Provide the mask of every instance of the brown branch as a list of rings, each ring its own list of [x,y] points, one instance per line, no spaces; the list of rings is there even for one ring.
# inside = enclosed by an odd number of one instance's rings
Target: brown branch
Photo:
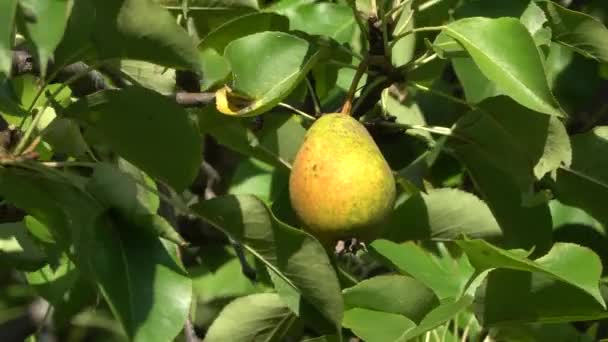
[[[69,84],[73,96],[78,97],[82,97],[98,91],[110,88],[99,71],[93,70],[85,74]],[[14,50],[12,56],[12,67],[11,76],[13,77],[28,74],[39,75],[39,67],[36,65],[35,60],[29,52],[24,50]],[[197,92],[187,92],[181,91],[171,95],[177,103],[185,107],[198,107],[214,103],[215,97],[215,93]],[[88,65],[82,62],[77,62],[66,66],[61,69],[50,83],[59,83],[64,82],[76,75],[82,73],[88,69]],[[54,69],[52,63],[49,63],[48,70]]]

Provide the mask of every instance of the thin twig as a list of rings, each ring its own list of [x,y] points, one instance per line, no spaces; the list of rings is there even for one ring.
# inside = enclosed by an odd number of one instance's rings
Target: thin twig
[[[414,82],[408,82],[408,84],[417,89],[428,92],[441,97],[445,98],[454,102],[457,103],[467,106],[473,109],[477,109],[474,105],[467,102],[466,101],[451,95],[425,86]]]
[[[428,27],[425,27],[415,28],[403,33],[393,37],[393,39],[390,44],[391,48],[392,47],[401,39],[412,34],[419,32],[439,31],[443,29],[445,27],[443,26],[432,26]]]
[[[350,88],[348,92],[347,97],[341,110],[342,114],[350,115],[352,110],[353,102],[357,87],[363,75],[367,69],[368,65],[368,60],[366,57],[359,65],[351,83]]]

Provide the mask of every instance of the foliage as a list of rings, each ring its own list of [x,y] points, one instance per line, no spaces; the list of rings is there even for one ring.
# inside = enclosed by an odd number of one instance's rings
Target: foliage
[[[308,0],[4,0],[0,2],[0,298],[0,339],[44,340],[50,334],[60,341],[193,341],[195,335],[207,341],[348,341],[351,337],[371,342],[475,340],[516,341],[588,341],[606,338],[607,299],[608,228],[608,98],[608,6],[605,1],[479,0],[312,1]],[[288,200],[289,169],[310,125],[324,113],[338,112],[342,106],[369,130],[395,174],[398,198],[379,238],[364,244],[347,240],[329,248],[302,227]],[[27,331],[18,331],[18,320],[30,320]]]

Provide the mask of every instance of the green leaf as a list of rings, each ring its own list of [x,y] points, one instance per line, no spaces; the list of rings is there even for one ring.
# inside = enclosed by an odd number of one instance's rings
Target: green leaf
[[[7,263],[12,266],[16,266],[20,269],[34,270],[43,265],[45,259],[45,255],[36,244],[36,243],[28,234],[27,229],[23,222],[13,222],[0,224],[0,263]]]
[[[595,128],[589,132],[572,136],[573,160],[570,168],[564,167],[558,170],[554,191],[558,199],[563,203],[572,206],[582,208],[604,225],[608,224],[608,214],[602,204],[604,199],[608,194],[608,179],[607,175],[608,165],[608,159],[605,154],[608,150],[608,125]]]
[[[285,12],[289,19],[289,28],[293,31],[301,31],[313,35],[320,35],[332,38],[340,43],[350,43],[353,37],[356,25],[352,10],[346,5],[334,3],[311,3],[295,7],[293,10]]]
[[[246,156],[250,156],[284,170],[288,169],[293,161],[306,133],[306,129],[302,125],[299,117],[280,112],[269,113],[264,118],[264,127],[255,133],[248,126],[247,118],[232,117],[221,114],[212,106],[208,106],[197,112],[201,132],[211,135],[221,144]]]
[[[403,337],[403,341],[407,341],[412,339],[443,324],[452,319],[469,307],[473,302],[473,297],[466,295],[456,301],[450,300],[445,301],[439,306],[427,314],[421,322],[416,328],[409,331]]]
[[[60,261],[59,267],[54,268],[47,265],[33,272],[24,273],[28,284],[41,296],[53,306],[53,311],[54,323],[61,327],[67,325],[72,318],[86,307],[93,304],[98,295],[95,286],[80,273],[72,262],[65,258]]]
[[[140,170],[124,160],[119,159],[117,167],[106,163],[98,163],[95,168],[92,177],[86,185],[87,190],[108,209],[115,210],[114,213],[127,221],[137,229],[141,229],[149,233],[153,236],[159,236],[178,244],[185,244],[184,240],[164,218],[156,214],[159,207],[160,199],[150,190],[156,190],[156,184]]]
[[[10,75],[11,70],[12,52],[13,43],[14,21],[17,8],[18,0],[5,0],[0,5],[0,21],[3,25],[0,25],[0,73],[4,73],[6,75]]]
[[[189,269],[189,273],[193,281],[193,289],[198,300],[206,303],[219,300],[249,295],[258,292],[253,282],[244,275],[238,258],[229,252],[228,248],[217,246],[207,246],[205,249],[200,251],[201,260],[201,264]]]
[[[233,239],[241,243],[277,277],[283,281],[289,288],[302,296],[302,300],[309,304],[321,313],[322,317],[330,321],[338,328],[342,320],[343,302],[337,277],[335,272],[322,245],[310,235],[302,231],[290,227],[276,220],[265,205],[258,199],[252,196],[224,196],[195,205],[193,209],[207,222],[229,234]]]
[[[479,68],[487,78],[496,83],[504,93],[523,105],[538,112],[561,117],[563,114],[549,88],[540,54],[530,34],[519,20],[512,18],[489,19],[477,17],[459,20],[448,25],[444,29],[447,34],[459,42],[469,53]],[[504,50],[512,52],[505,55]]]
[[[481,198],[487,203],[500,226],[503,233],[502,243],[507,247],[514,248],[534,249],[536,255],[540,255],[549,250],[552,242],[552,225],[550,212],[547,203],[543,203],[532,206],[523,205],[522,195],[518,185],[511,174],[496,166],[490,161],[479,155],[477,147],[467,144],[461,144],[457,150],[457,156],[465,165]]]
[[[453,130],[454,135],[459,139],[453,139],[449,142],[459,150],[458,144],[468,144],[470,150],[475,150],[479,158],[483,158],[488,160],[511,175],[522,193],[530,191],[531,185],[535,178],[540,179],[547,173],[555,170],[562,165],[571,165],[571,150],[569,138],[563,123],[557,118],[544,115],[526,108],[506,97],[502,96],[488,99],[481,103],[478,110],[473,111],[458,120]]]
[[[491,81],[486,77],[475,63],[473,59],[469,57],[455,57],[451,59],[454,70],[462,85],[467,102],[475,104],[480,102],[487,98],[502,94],[497,84]]]
[[[15,168],[0,169],[0,195],[9,202],[26,211],[29,215],[33,216],[50,230],[54,241],[64,247],[68,246],[73,237],[77,237],[80,231],[91,224],[91,220],[102,212],[102,207],[89,196],[72,184],[70,180],[56,175],[50,171],[43,173]]]
[[[194,40],[176,22],[169,12],[154,1],[144,0],[110,0],[108,1],[94,1],[96,12],[95,30],[93,34],[93,40],[97,53],[101,59],[118,58],[126,58],[146,61],[169,67],[191,70],[196,72],[201,70],[199,55]]]
[[[254,195],[264,201],[265,203],[270,204],[287,188],[289,175],[281,169],[278,169],[256,159],[251,158],[242,161],[238,164],[230,183],[228,193],[234,195],[247,194]]]
[[[271,341],[280,341],[284,339],[286,335],[296,322],[297,318],[285,305],[277,294],[271,293],[264,293],[247,296],[236,299],[226,306],[212,324],[206,334],[205,339],[206,342],[219,342],[232,341],[236,342]]]
[[[520,254],[521,250],[509,251],[493,246],[482,240],[465,240],[456,242],[465,252],[478,273],[495,268],[504,268],[523,271],[544,273],[576,287],[582,290],[592,297],[601,305],[605,307],[604,301],[599,291],[599,283],[602,270],[602,265],[598,256],[587,248],[568,243],[556,243],[547,254],[533,261]]]
[[[459,190],[446,188],[433,190],[426,193],[419,193],[397,203],[386,229],[384,238],[397,242],[411,240],[423,240],[427,239],[442,240],[451,240],[459,238],[463,235],[471,237],[497,238],[502,235],[500,228],[487,205],[472,194]]]
[[[402,38],[395,42],[391,50],[391,60],[394,66],[401,66],[411,61],[414,56],[416,45],[416,35],[412,34]],[[406,3],[400,13],[399,18],[395,21],[394,28],[392,33],[393,37],[403,33],[414,28],[414,20],[410,19],[413,14],[412,3]]]
[[[176,73],[174,69],[170,69],[144,61],[130,60],[126,60],[121,60],[116,64],[116,68],[125,73],[129,77],[136,81],[136,84],[146,88],[148,88],[164,95],[173,95],[176,91]]]
[[[592,16],[565,8],[553,2],[545,1],[540,1],[539,4],[545,11],[549,20],[549,26],[553,32],[553,40],[568,47],[581,54],[587,57],[595,59],[605,63],[608,62],[608,48],[605,43],[608,39],[608,30],[604,24]]]
[[[608,315],[604,308],[593,298],[578,288],[542,273],[533,273],[508,269],[496,269],[489,274],[484,291],[478,293],[477,299],[480,304],[478,315],[484,326],[506,325],[515,326],[524,323],[538,322],[545,323],[553,323],[605,319]],[[578,264],[577,269],[586,268]],[[601,291],[606,294],[606,287]]]
[[[130,87],[119,90],[105,90],[83,98],[66,109],[65,115],[81,120],[102,137],[104,141],[123,157],[152,176],[167,182],[177,190],[181,191],[192,182],[198,173],[202,158],[201,143],[198,129],[185,110],[170,99],[148,89],[136,87]]]
[[[94,225],[88,228],[87,234],[76,248],[80,256],[76,261],[78,267],[86,269],[86,274],[97,282],[114,315],[118,318],[130,339],[134,341],[166,341],[174,339],[183,327],[190,309],[192,293],[192,282],[159,239],[146,233],[128,226],[107,214],[102,214],[95,219]]]
[[[21,28],[25,34],[34,44],[36,48],[36,52],[40,66],[41,76],[45,76],[48,61],[53,57],[53,53],[60,42],[64,34],[73,4],[73,0],[57,0],[49,1],[27,0],[20,0],[20,10],[19,23]]]
[[[226,47],[224,54],[230,64],[233,75],[233,80],[231,88],[237,95],[245,97],[244,104],[235,104],[228,94],[224,96],[226,103],[223,109],[220,102],[222,98],[218,97],[218,108],[226,114],[242,116],[250,116],[257,115],[269,110],[289,95],[321,56],[322,52],[305,40],[282,32],[263,32],[244,37],[233,41]]]
[[[198,49],[201,54],[203,70],[203,88],[208,89],[219,84],[229,76],[230,72],[230,66],[227,60],[223,57],[225,48],[230,42],[243,37],[260,32],[267,31],[287,31],[289,23],[286,17],[272,13],[251,13],[228,21],[210,32],[199,44]]]
[[[377,311],[402,315],[415,322],[420,322],[426,314],[439,305],[439,301],[433,292],[427,287],[416,279],[404,276],[396,275],[380,275],[363,281],[343,291],[345,307],[348,310],[355,308],[360,308]]]
[[[416,324],[404,316],[396,314],[358,308],[354,308],[345,312],[345,316],[343,322],[343,326],[350,329],[359,337],[368,342],[400,341],[407,332],[415,328]]]
[[[440,300],[447,298],[454,298],[462,294],[468,281],[473,274],[473,270],[466,262],[466,260],[459,261],[455,268],[449,269],[438,263],[435,257],[415,244],[411,242],[400,244],[385,240],[376,240],[370,244],[371,250],[385,263],[397,268],[401,272],[412,277],[421,282],[434,291],[437,296]]]
[[[54,56],[54,61],[55,65],[67,65],[82,59],[86,60],[94,55],[93,44],[91,37],[95,26],[96,13],[93,2],[97,0],[78,0],[73,2],[73,6],[68,19],[63,37],[61,41],[56,48]]]

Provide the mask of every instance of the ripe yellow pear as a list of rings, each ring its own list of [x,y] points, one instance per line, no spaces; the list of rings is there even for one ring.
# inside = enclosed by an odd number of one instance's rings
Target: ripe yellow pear
[[[365,127],[349,115],[334,113],[324,115],[311,126],[296,156],[289,182],[290,197],[292,206],[306,229],[325,243],[332,243],[339,239],[353,238],[370,239],[378,236],[381,231],[381,225],[393,208],[396,188],[392,171]]]

